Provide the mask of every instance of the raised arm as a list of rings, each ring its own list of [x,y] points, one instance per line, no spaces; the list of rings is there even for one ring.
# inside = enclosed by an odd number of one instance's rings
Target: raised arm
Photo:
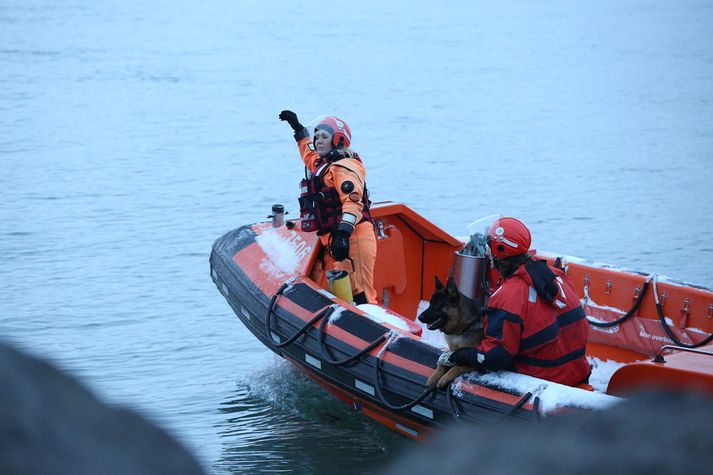
[[[288,122],[288,123],[293,130],[295,139],[297,141],[300,154],[306,166],[310,172],[314,172],[316,165],[316,163],[319,157],[317,153],[309,148],[310,141],[309,138],[310,136],[308,131],[299,121],[296,114],[292,111],[288,110],[283,110],[279,115],[280,120]]]

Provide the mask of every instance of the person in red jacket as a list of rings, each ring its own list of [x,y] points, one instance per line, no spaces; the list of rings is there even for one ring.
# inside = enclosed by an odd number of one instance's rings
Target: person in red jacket
[[[280,119],[287,122],[293,129],[301,157],[309,173],[306,180],[307,196],[302,198],[314,213],[315,229],[323,245],[329,252],[325,256],[325,268],[348,271],[355,304],[377,303],[375,290],[373,285],[377,243],[369,208],[369,201],[366,186],[366,172],[359,155],[350,149],[351,131],[345,122],[334,116],[325,117],[315,126],[314,139],[310,141],[310,133],[299,121],[295,113],[285,109],[279,115]],[[301,228],[306,231],[304,219]]]
[[[490,297],[485,318],[485,336],[479,348],[465,348],[457,350],[450,356],[450,362],[459,366],[472,366],[493,370],[509,370],[568,385],[576,385],[587,381],[592,370],[585,355],[588,332],[588,325],[574,284],[561,270],[551,267],[543,260],[535,260],[528,252],[531,242],[531,236],[527,227],[519,219],[504,217],[496,220],[489,228],[489,247],[494,266],[504,281]]]

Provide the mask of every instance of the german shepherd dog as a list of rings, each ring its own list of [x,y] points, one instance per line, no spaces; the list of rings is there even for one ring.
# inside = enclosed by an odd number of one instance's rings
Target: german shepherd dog
[[[427,381],[428,387],[437,381],[439,389],[445,387],[457,376],[476,369],[472,367],[454,366],[448,362],[448,357],[454,351],[460,348],[477,346],[484,337],[484,315],[481,308],[475,302],[461,294],[457,287],[453,278],[449,278],[445,285],[435,276],[435,291],[430,300],[428,308],[417,317],[430,330],[438,329],[443,332],[450,351],[442,354],[437,367]]]

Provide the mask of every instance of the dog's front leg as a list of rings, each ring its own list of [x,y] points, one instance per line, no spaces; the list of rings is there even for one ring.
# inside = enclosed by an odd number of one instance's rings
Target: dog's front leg
[[[475,368],[464,366],[454,366],[447,371],[438,381],[438,388],[441,389],[445,388],[450,382],[458,376],[471,371]]]
[[[438,365],[437,367],[428,379],[426,383],[426,386],[430,387],[433,383],[437,381],[445,374],[449,367],[441,365]]]

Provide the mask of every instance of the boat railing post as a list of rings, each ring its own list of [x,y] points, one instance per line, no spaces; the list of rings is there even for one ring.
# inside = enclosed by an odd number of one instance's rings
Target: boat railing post
[[[284,210],[284,206],[281,204],[274,204],[272,207],[272,214],[267,217],[272,219],[272,227],[277,228],[281,227],[284,223],[284,215],[287,214]]]

